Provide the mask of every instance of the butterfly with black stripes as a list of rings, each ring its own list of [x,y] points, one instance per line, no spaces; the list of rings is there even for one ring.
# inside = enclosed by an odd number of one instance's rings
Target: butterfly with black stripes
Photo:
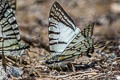
[[[20,37],[20,35],[19,31],[18,26],[14,12],[15,8],[14,7],[14,11],[9,4],[9,1],[7,0],[0,0],[0,55],[2,52],[3,51],[5,55],[12,56],[17,56],[22,54],[24,50],[28,48],[29,47],[28,44],[27,44],[23,42],[22,41]]]
[[[92,38],[93,31],[94,25],[94,23],[89,24],[88,26],[84,28],[85,29],[81,31],[80,29],[76,27],[73,21],[69,15],[68,17],[68,15],[60,5],[58,2],[54,2],[54,3],[51,8],[49,15],[49,32],[48,30],[49,34],[49,46],[51,55],[49,59],[46,60],[46,64],[53,64],[63,62],[71,61],[71,60],[73,57],[81,55],[82,53],[88,56],[91,56],[87,53],[92,53],[94,50],[94,46],[93,44],[94,42]]]

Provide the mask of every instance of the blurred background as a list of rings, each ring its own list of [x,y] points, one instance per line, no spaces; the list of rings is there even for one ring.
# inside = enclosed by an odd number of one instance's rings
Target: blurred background
[[[102,80],[108,79],[108,77],[114,77],[108,74],[112,73],[113,76],[113,71],[117,71],[116,74],[120,74],[120,73],[117,73],[120,69],[120,60],[117,61],[117,58],[114,62],[113,58],[120,57],[120,0],[17,0],[17,7],[16,16],[20,31],[20,33],[22,38],[26,43],[30,44],[30,53],[29,51],[30,61],[29,58],[23,58],[24,60],[26,59],[26,62],[24,66],[24,74],[25,80],[43,80],[41,79],[30,79],[28,78],[38,75],[36,76],[44,77],[48,77],[52,75],[56,75],[54,77],[58,76],[62,74],[63,76],[63,73],[59,73],[55,71],[52,71],[46,68],[46,66],[41,65],[43,58],[47,58],[45,57],[41,57],[47,54],[48,56],[49,52],[49,48],[48,31],[48,24],[49,12],[51,7],[54,2],[54,1],[58,1],[71,18],[72,18],[76,25],[78,27],[82,30],[91,22],[95,22],[96,24],[94,28],[94,32],[93,37],[95,41],[95,45],[97,41],[98,42],[98,46],[102,45],[102,47],[98,48],[98,51],[100,51],[102,55],[93,56],[93,58],[87,61],[87,57],[79,58],[78,62],[80,63],[95,62],[100,63],[93,67],[92,66],[93,70],[92,72],[90,68],[91,74],[95,75],[93,73],[94,71],[97,76],[102,74],[98,74],[101,73],[105,74],[105,78],[104,75]],[[89,72],[89,69],[85,70],[81,70],[80,77],[82,73],[88,76],[89,74],[83,73],[83,72],[88,70]],[[97,71],[96,73],[95,71],[95,66]],[[68,73],[64,73],[65,76]],[[45,80],[50,80],[49,78]],[[95,77],[94,76],[95,79],[92,80],[94,80],[97,78]],[[72,80],[71,76],[70,74],[70,77]],[[77,74],[75,75],[78,77]]]
[[[71,18],[72,18],[75,23],[81,30],[91,22],[96,22],[96,24],[94,30],[94,35],[95,41],[110,41],[108,40],[117,41],[117,42],[118,47],[120,44],[120,0],[56,0],[57,1],[58,1]],[[42,51],[40,49],[47,51],[49,50],[48,35],[48,24],[49,12],[51,7],[55,0],[22,0],[17,0],[17,8],[16,15],[20,30],[21,34],[21,36],[26,42],[30,44],[33,49],[39,53]]]

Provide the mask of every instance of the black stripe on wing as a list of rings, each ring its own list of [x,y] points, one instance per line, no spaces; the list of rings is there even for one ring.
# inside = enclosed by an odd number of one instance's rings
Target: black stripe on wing
[[[30,48],[28,47],[30,46],[23,46],[25,47],[21,47],[14,49],[9,49],[5,50],[5,49],[4,47],[4,51],[15,51],[26,49]],[[3,51],[1,48],[0,47],[0,51]],[[2,48],[3,48],[3,47],[2,46]]]
[[[57,24],[49,21],[49,27],[52,27],[57,28],[56,25]]]
[[[51,53],[56,53],[56,51],[50,50],[48,51]]]
[[[8,28],[3,30],[3,32],[6,32],[12,30],[12,29],[13,28],[8,26]],[[18,28],[13,29],[16,30],[18,30]]]
[[[72,18],[68,16],[68,15],[60,5],[58,2],[54,2],[53,6],[52,6],[50,11],[49,18],[53,18],[55,20],[59,23],[59,22],[62,23],[68,27],[69,27],[73,30],[75,30],[75,25],[72,19],[70,19]],[[52,22],[51,20],[50,22]],[[53,23],[54,23],[54,22],[53,21]]]
[[[65,42],[52,42],[54,43],[49,43],[50,45],[61,44],[68,44]]]
[[[4,38],[4,40],[16,39],[16,37],[6,37],[8,38]],[[4,41],[0,41],[1,42],[2,42]]]
[[[60,34],[60,32],[50,31],[49,30],[49,34],[57,34],[55,35]]]
[[[49,36],[49,41],[53,40],[57,40],[59,39],[51,38]]]

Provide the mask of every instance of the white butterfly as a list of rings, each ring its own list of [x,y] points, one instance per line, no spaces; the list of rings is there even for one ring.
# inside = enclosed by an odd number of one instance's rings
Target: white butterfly
[[[0,3],[0,54],[1,54],[3,50],[5,55],[16,56],[20,55],[23,50],[29,47],[28,45],[22,42],[21,41],[20,35],[19,33],[18,24],[17,24],[15,15],[12,8],[11,7],[8,2],[8,0],[1,0]]]
[[[60,5],[58,2],[54,2],[54,3],[51,8],[49,16],[49,43],[50,47],[49,45],[51,56],[51,58],[47,60],[46,59],[46,64],[60,63],[59,62],[70,60],[68,59],[75,57],[73,56],[78,56],[82,53],[83,53],[88,56],[89,56],[88,54],[89,52],[93,52],[94,49],[93,44],[93,39],[91,38],[93,33],[93,31],[94,23],[93,23],[89,25],[82,31],[78,28],[75,25],[72,19],[71,19]]]

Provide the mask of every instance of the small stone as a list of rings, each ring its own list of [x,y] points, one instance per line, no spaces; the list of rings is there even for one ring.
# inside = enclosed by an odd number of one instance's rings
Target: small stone
[[[113,11],[115,13],[120,13],[120,4],[118,3],[113,3],[111,6],[111,11]]]
[[[120,49],[120,44],[118,47],[119,51]]]
[[[116,75],[116,79],[119,80],[120,80],[120,75]]]
[[[16,77],[20,79],[23,73],[23,71],[19,68],[12,66],[7,66],[6,71],[5,73],[3,66],[2,68],[2,65],[0,65],[0,80],[9,80],[10,76]]]
[[[116,61],[111,64],[113,65],[117,65],[117,62]]]

